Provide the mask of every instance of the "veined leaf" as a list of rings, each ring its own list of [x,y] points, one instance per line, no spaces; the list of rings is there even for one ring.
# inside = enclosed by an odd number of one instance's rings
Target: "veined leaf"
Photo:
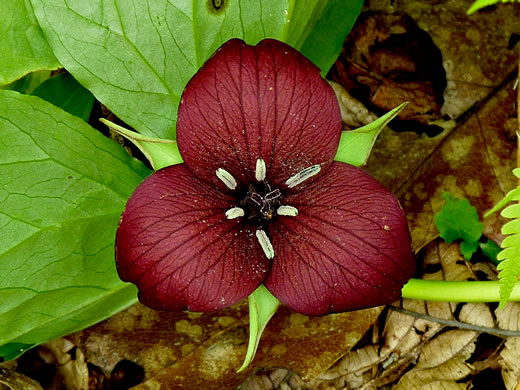
[[[0,91],[0,270],[0,350],[4,358],[13,358],[25,348],[88,326],[113,314],[136,301],[135,287],[120,282],[115,269],[113,243],[119,217],[129,196],[149,171],[143,164],[128,156],[120,146],[103,136],[80,119],[69,114],[38,98],[19,94],[12,91]]]
[[[314,25],[318,30],[318,41],[328,41],[340,29],[346,34],[363,1],[355,0],[356,6],[343,6],[344,2],[337,0],[302,0],[222,1],[217,8],[214,2],[203,0],[146,0],[135,2],[116,0],[111,2],[74,0],[31,0],[38,20],[57,57],[66,68],[104,104],[120,118],[144,135],[174,139],[178,103],[184,87],[190,78],[220,45],[231,38],[241,38],[252,45],[265,38],[273,38],[285,41],[298,49],[303,45],[311,60],[321,66],[330,66],[340,50],[337,40],[345,37],[334,37],[334,43],[310,49],[317,41],[309,41]],[[327,33],[324,28],[329,17],[341,23]]]
[[[319,19],[317,19],[312,29],[301,46],[298,43],[296,46],[305,56],[313,61],[322,71],[322,75],[324,78],[337,59],[342,49],[346,37],[352,28],[361,11],[363,4],[363,0],[334,0],[328,2]]]
[[[2,44],[0,47],[0,85],[6,85],[16,80],[33,71],[48,69],[52,70],[56,69],[60,66],[35,19],[30,2],[25,0],[0,1],[0,37],[2,37]]]
[[[9,84],[4,85],[0,87],[0,89],[11,90],[16,91],[20,93],[27,94],[31,94],[41,83],[50,78],[52,72],[49,70],[42,70],[29,73],[23,77]]]
[[[40,84],[32,93],[33,96],[37,96],[74,115],[88,121],[95,100],[92,94],[82,86],[68,73],[62,73],[47,80]]]

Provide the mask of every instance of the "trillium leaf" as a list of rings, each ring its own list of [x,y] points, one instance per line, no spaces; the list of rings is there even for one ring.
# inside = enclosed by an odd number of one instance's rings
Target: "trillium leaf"
[[[9,84],[0,87],[2,89],[10,90],[25,94],[31,94],[41,83],[50,78],[51,74],[51,70],[42,70],[38,71],[32,72],[17,80]]]
[[[245,1],[222,2],[218,8],[210,1],[181,0],[174,2],[166,0],[152,0],[133,2],[118,0],[108,3],[98,0],[88,2],[59,0],[31,0],[38,20],[54,52],[64,66],[104,104],[119,117],[143,135],[175,139],[177,107],[184,87],[188,81],[217,48],[227,40],[238,37],[253,45],[265,38],[273,38],[286,41],[298,49],[305,43],[311,59],[320,64],[332,64],[332,58],[339,53],[338,43],[322,45],[319,52],[310,50],[311,41],[305,42],[312,34],[312,27],[317,26],[320,40],[327,40],[332,36],[323,31],[331,12],[340,8],[338,0],[331,1],[332,6],[327,6],[328,2],[316,0],[302,1],[291,0]],[[345,34],[353,17],[348,17],[340,24]],[[344,7],[341,12],[351,12],[351,7]],[[343,40],[344,36],[334,38]]]
[[[248,366],[254,358],[257,349],[263,332],[269,321],[276,312],[281,302],[267,290],[264,285],[260,285],[248,298],[249,306],[249,318],[250,324],[248,348],[244,362],[237,372],[240,372]]]
[[[2,38],[2,47],[0,51],[0,85],[6,85],[32,72],[45,69],[52,70],[56,69],[60,66],[44,36],[34,16],[30,1],[26,0],[11,0],[0,2],[0,35]]]
[[[25,348],[86,327],[111,315],[136,301],[136,288],[121,282],[117,276],[114,264],[113,242],[118,221],[127,199],[137,185],[149,172],[143,164],[129,157],[119,145],[108,139],[79,119],[38,98],[19,94],[11,91],[0,91],[0,132],[2,139],[0,150],[0,270],[0,346],[5,358],[10,358]]]
[[[167,166],[182,163],[182,158],[180,155],[176,141],[144,136],[138,133],[129,130],[105,119],[100,119],[100,121],[116,132],[132,142],[146,157],[154,170],[158,170]]]
[[[384,127],[402,111],[408,103],[404,102],[373,122],[360,128],[350,131],[343,131],[340,141],[337,153],[335,157],[336,161],[344,162],[356,166],[361,166],[365,164],[369,156],[377,137]]]
[[[310,17],[307,23],[310,25],[314,22],[311,32],[306,38],[302,45],[297,44],[292,46],[297,48],[316,65],[321,69],[324,78],[337,59],[343,47],[345,37],[348,35],[361,11],[363,4],[363,0],[334,0],[326,2],[322,1],[325,5],[323,11],[318,19]]]
[[[42,83],[33,91],[32,95],[37,96],[72,114],[81,118],[86,121],[88,121],[95,100],[92,94],[80,84],[68,73],[63,73],[47,80]]]

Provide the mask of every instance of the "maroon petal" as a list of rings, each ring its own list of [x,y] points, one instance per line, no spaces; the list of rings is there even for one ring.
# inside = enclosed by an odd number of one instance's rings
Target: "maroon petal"
[[[298,215],[293,217],[278,216],[269,229],[275,254],[270,275],[265,282],[266,287],[282,302],[298,312],[309,315],[319,315],[365,308],[393,302],[401,297],[401,288],[415,272],[415,260],[406,220],[397,200],[373,178],[361,170],[350,165],[334,162],[322,178],[302,192],[286,197],[283,203],[298,208]]]
[[[139,298],[142,303],[155,309],[174,310],[210,311],[228,306],[248,296],[262,282],[269,267],[268,261],[262,253],[252,230],[242,224],[239,219],[229,220],[224,213],[233,206],[233,199],[193,177],[184,165],[180,164],[162,169],[145,180],[132,195],[121,218],[116,237],[116,257],[118,273],[122,279],[136,284],[139,289]]]
[[[335,156],[341,132],[341,115],[337,100],[331,87],[321,78],[319,69],[298,52],[282,42],[271,40],[263,40],[256,46],[249,46],[240,40],[234,39],[224,44],[207,62],[191,80],[185,90],[178,110],[177,139],[180,151],[189,170],[198,178],[228,190],[216,177],[215,170],[222,168],[231,173],[239,184],[244,186],[253,181],[257,159],[262,158],[267,164],[267,180],[276,187],[284,187],[283,183],[291,176],[311,166],[319,164],[324,172]]]

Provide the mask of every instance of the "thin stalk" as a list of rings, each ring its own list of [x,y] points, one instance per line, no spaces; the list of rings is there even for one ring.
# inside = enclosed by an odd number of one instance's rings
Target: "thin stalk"
[[[458,302],[496,302],[500,301],[500,287],[498,281],[442,281],[432,280],[410,279],[408,283],[402,288],[402,297],[406,298],[433,301]],[[510,296],[509,301],[520,301],[520,283],[516,283]]]

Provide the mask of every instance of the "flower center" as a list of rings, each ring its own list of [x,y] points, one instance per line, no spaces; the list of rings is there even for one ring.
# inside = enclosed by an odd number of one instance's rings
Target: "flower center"
[[[278,189],[273,189],[265,180],[254,185],[250,184],[246,195],[239,203],[240,207],[244,209],[245,216],[249,221],[261,226],[262,225],[272,219],[276,211],[281,205],[282,192]]]
[[[225,214],[228,219],[232,219],[244,217],[249,222],[257,225],[256,236],[261,247],[266,257],[271,260],[274,256],[274,249],[268,236],[265,229],[267,223],[276,215],[281,216],[294,217],[298,215],[298,210],[292,206],[282,204],[283,193],[277,188],[272,188],[266,179],[266,165],[263,159],[259,158],[256,163],[255,175],[256,183],[249,184],[246,194],[241,196],[237,206],[229,209]],[[289,188],[293,188],[318,173],[321,168],[318,164],[305,169],[290,177],[285,183]],[[234,191],[237,187],[237,183],[234,177],[228,172],[222,168],[216,170],[217,177],[230,189]]]

